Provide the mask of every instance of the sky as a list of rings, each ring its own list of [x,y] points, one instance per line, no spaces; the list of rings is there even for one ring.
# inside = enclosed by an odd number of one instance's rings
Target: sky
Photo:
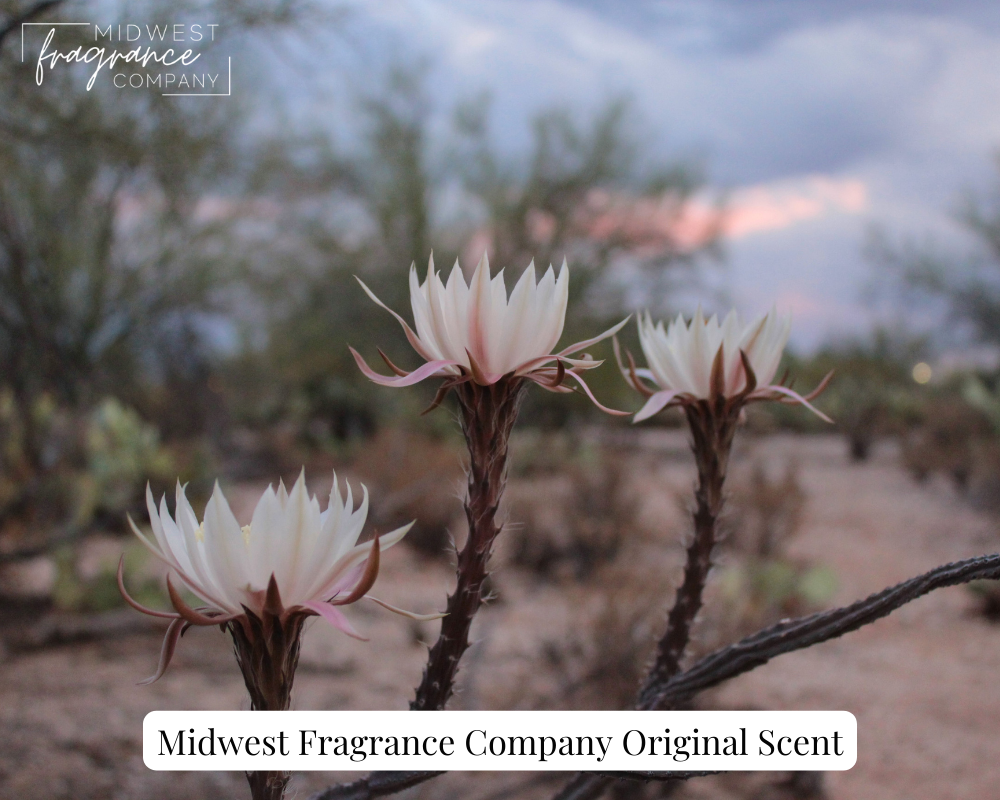
[[[671,0],[626,3],[609,0],[358,0],[350,4],[349,36],[360,45],[352,53],[359,74],[389,51],[401,60],[427,59],[428,87],[439,110],[487,89],[493,97],[494,138],[514,154],[527,148],[530,116],[555,103],[588,115],[622,94],[632,98],[637,133],[645,147],[663,161],[684,157],[702,163],[712,189],[727,192],[732,216],[722,281],[735,306],[748,315],[775,305],[794,314],[793,345],[807,351],[826,341],[865,333],[878,319],[862,297],[879,269],[863,252],[873,225],[896,237],[932,238],[944,248],[962,252],[970,245],[952,218],[963,191],[989,196],[994,184],[993,155],[1000,139],[1000,3],[965,0],[877,2],[808,0]]]

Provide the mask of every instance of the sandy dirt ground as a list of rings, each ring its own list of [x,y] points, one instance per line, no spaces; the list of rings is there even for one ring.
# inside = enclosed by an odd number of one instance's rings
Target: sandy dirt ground
[[[701,698],[701,706],[718,708],[847,709],[859,722],[859,759],[852,771],[824,775],[824,795],[832,800],[905,800],[996,797],[1000,772],[1000,629],[974,613],[974,600],[966,588],[958,587],[935,592],[873,625],[838,640],[783,657]],[[248,797],[244,776],[232,773],[153,773],[142,764],[140,735],[143,716],[153,709],[240,709],[249,704],[226,637],[216,630],[192,630],[183,640],[167,676],[149,688],[135,684],[154,670],[160,642],[157,628],[80,644],[10,652],[0,662],[0,797],[4,800],[143,800]],[[848,465],[843,444],[838,438],[779,436],[740,440],[736,470],[756,460],[781,469],[791,461],[808,498],[801,527],[788,553],[803,562],[830,567],[838,578],[831,606],[846,603],[945,562],[1000,549],[996,521],[974,510],[945,483],[915,484],[899,467],[891,447],[878,449],[868,464]],[[556,652],[585,604],[607,602],[587,585],[566,580],[543,582],[514,568],[501,568],[496,577],[497,600],[476,619],[476,644],[466,657],[456,708],[559,707],[561,679]],[[314,622],[306,632],[293,706],[312,709],[406,708],[437,626],[410,622],[361,603],[348,612],[372,642],[358,643]],[[679,432],[647,433],[640,451],[628,464],[644,532],[618,556],[619,569],[636,562],[655,573],[664,610],[679,577],[680,543],[686,523],[674,493],[689,489],[693,471]],[[452,578],[447,562],[422,559],[402,545],[386,554],[377,592],[389,602],[422,611],[441,608]],[[408,792],[410,798],[467,797],[477,800],[550,796],[561,778],[555,775],[449,775]],[[687,798],[772,797],[760,776],[732,775],[691,782],[675,795]],[[294,775],[289,797],[304,798],[336,777],[314,773]],[[232,487],[236,516],[247,519],[260,486]],[[530,497],[533,486],[514,483],[510,516],[516,523],[518,498]]]

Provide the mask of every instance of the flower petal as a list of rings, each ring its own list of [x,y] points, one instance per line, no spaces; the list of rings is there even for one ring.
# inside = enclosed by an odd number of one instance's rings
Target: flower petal
[[[582,377],[573,371],[566,371],[566,377],[572,377],[579,383],[580,387],[595,406],[602,411],[611,415],[618,416],[628,416],[631,412],[615,410],[602,405],[595,397]]]
[[[424,345],[416,334],[402,316],[384,304],[366,285],[361,279],[355,276],[356,279],[371,299],[378,305],[394,316],[403,328],[409,342],[419,354],[427,360],[434,360],[435,354]]]
[[[399,608],[370,595],[365,595],[365,599],[370,600],[392,612],[416,621],[433,621],[447,616],[447,612],[426,614],[419,614]]]
[[[559,352],[558,355],[565,356],[571,355],[612,336],[613,336],[622,329],[632,316],[630,315],[623,320],[597,336],[571,345]]]
[[[163,640],[157,671],[150,677],[139,682],[138,685],[148,685],[158,680],[162,677],[168,667],[176,648],[177,643],[180,637],[190,624],[181,619],[177,619],[170,623]]]
[[[335,628],[353,638],[363,641],[369,641],[368,639],[357,632],[348,619],[341,610],[325,602],[317,601],[312,601],[301,604],[302,606],[316,613],[328,622]]]
[[[825,414],[814,407],[811,403],[798,393],[786,387],[773,384],[757,390],[757,392],[774,392],[785,396],[791,399],[794,404],[801,404],[807,408],[820,418],[825,421],[832,424],[833,420]]]
[[[438,374],[445,375],[450,374],[439,372],[447,367],[457,365],[458,361],[448,360],[442,360],[430,361],[405,376],[387,376],[379,374],[370,368],[359,353],[351,347],[349,349],[359,368],[367,378],[380,385],[398,388],[413,385]]]
[[[633,419],[633,423],[641,422],[653,416],[658,413],[677,397],[682,393],[675,390],[667,390],[658,392],[652,395],[640,411],[636,413]]]

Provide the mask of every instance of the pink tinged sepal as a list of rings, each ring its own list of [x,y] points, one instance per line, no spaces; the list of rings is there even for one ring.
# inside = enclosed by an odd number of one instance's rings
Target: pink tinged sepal
[[[607,407],[600,403],[593,394],[589,387],[581,376],[575,372],[571,371],[566,371],[566,377],[571,377],[579,383],[580,387],[586,395],[597,408],[606,413],[616,416],[628,416],[631,412],[615,410]]]
[[[333,627],[351,637],[363,641],[370,641],[358,633],[347,618],[340,609],[333,606],[328,603],[319,601],[312,601],[302,604],[302,607],[310,610],[330,623]]]
[[[598,336],[570,345],[563,350],[559,352],[559,356],[567,356],[585,349],[590,346],[613,336],[622,329],[632,316],[630,315],[623,320],[610,328]]]
[[[333,598],[328,602],[333,605],[348,605],[360,600],[374,584],[378,576],[380,561],[380,554],[379,537],[377,533],[373,540],[371,550],[364,569],[358,581],[349,594],[343,598]]]
[[[402,316],[387,306],[369,289],[361,279],[355,276],[357,281],[370,298],[378,305],[389,312],[400,323],[403,328],[407,338],[414,350],[426,360],[430,361],[434,360],[434,355],[428,351],[417,335]]]
[[[574,359],[558,354],[550,354],[531,359],[521,364],[515,369],[513,374],[518,377],[527,377],[538,370],[555,369],[550,365],[554,362],[570,366],[570,368],[586,370],[593,369],[604,364],[603,360],[596,360],[588,356],[584,358]]]
[[[650,418],[658,413],[666,407],[682,393],[672,390],[667,390],[654,393],[647,401],[641,410],[636,413],[633,419],[633,423],[640,422]]]
[[[380,356],[393,373],[398,376],[403,377],[409,374],[408,372],[400,368],[391,361],[383,350],[379,347],[377,349]]]
[[[137,683],[143,686],[148,685],[156,681],[165,674],[176,648],[177,643],[180,637],[191,624],[182,619],[174,619],[167,630],[162,644],[160,657],[157,669],[154,675]]]
[[[432,621],[446,617],[448,613],[417,614],[392,605],[375,597],[367,594],[365,598],[390,611],[397,614],[416,621]]]
[[[181,620],[181,615],[177,613],[158,611],[144,606],[136,601],[130,596],[125,587],[123,577],[124,559],[125,557],[123,553],[118,566],[117,575],[117,583],[120,594],[127,604],[136,610],[150,616],[175,620]]]
[[[353,567],[344,575],[339,578],[334,585],[328,588],[327,592],[330,596],[328,600],[348,590],[357,584],[364,572],[367,562],[367,560]]]
[[[811,411],[820,418],[825,421],[832,424],[833,420],[825,414],[816,408],[804,397],[795,391],[783,386],[777,385],[771,385],[763,388],[764,392],[774,392],[788,397],[793,404],[801,404]]]
[[[470,350],[466,347],[466,352],[469,362],[469,370],[474,381],[478,384],[484,386],[489,386],[498,382],[504,375],[497,373],[489,373],[485,371]]]
[[[396,388],[410,386],[437,375],[445,376],[449,374],[441,371],[447,367],[454,366],[459,362],[447,360],[436,360],[430,361],[410,373],[400,376],[386,376],[376,372],[369,367],[363,358],[354,348],[349,348],[359,368],[367,378],[377,384]]]
[[[203,626],[222,625],[235,619],[242,614],[226,614],[212,610],[207,615],[199,609],[194,609],[186,603],[172,583],[169,573],[166,580],[168,594],[172,603],[181,617],[191,625]]]
[[[636,391],[648,398],[655,393],[638,379],[642,377],[654,382],[651,370],[637,368],[632,353],[626,350],[626,355],[628,359],[628,367],[623,363],[619,341],[616,336],[612,339],[614,355],[620,371],[627,384]]]

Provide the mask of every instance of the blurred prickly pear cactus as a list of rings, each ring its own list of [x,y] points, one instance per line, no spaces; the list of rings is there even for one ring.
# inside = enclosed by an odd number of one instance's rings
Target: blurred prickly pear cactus
[[[991,389],[978,377],[973,375],[968,377],[962,388],[963,399],[970,405],[982,412],[989,420],[995,431],[1000,432],[1000,392]]]
[[[136,412],[113,398],[105,398],[91,414],[87,424],[86,439],[87,467],[87,492],[92,510],[119,514],[133,507],[142,495],[142,489],[147,480],[168,479],[176,472],[173,459],[168,451],[161,446],[158,429],[142,420]]]

